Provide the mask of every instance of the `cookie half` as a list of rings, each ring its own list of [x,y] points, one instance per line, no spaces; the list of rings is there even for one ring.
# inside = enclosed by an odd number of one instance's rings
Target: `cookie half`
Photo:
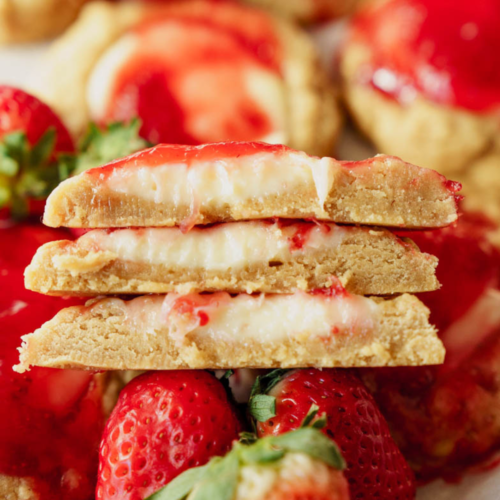
[[[386,300],[349,294],[337,286],[326,292],[311,294],[301,292],[285,295],[231,295],[227,293],[178,295],[174,294],[145,296],[126,301],[114,297],[90,302],[85,306],[71,307],[63,310],[34,333],[23,337],[19,364],[15,368],[19,373],[29,369],[29,365],[65,368],[113,369],[221,369],[240,368],[387,366],[437,364],[443,361],[444,349],[428,319],[429,311],[416,297],[408,295]]]
[[[32,262],[25,272],[27,289],[53,295],[81,295],[164,293],[175,291],[209,291],[290,293],[297,289],[310,290],[327,287],[338,279],[349,292],[365,295],[387,295],[406,292],[414,293],[433,290],[439,287],[435,274],[437,258],[420,252],[411,240],[398,238],[387,230],[292,221],[256,221],[228,223],[207,227],[196,227],[184,234],[177,228],[158,228],[106,230],[93,230],[74,241],[51,242],[39,248]]]
[[[456,195],[461,184],[448,181],[438,173],[406,163],[397,158],[383,155],[357,162],[341,162],[331,158],[312,157],[284,146],[243,142],[212,144],[195,147],[171,145],[160,145],[83,173],[60,184],[48,197],[43,220],[46,225],[87,228],[172,226],[179,225],[188,230],[195,225],[226,221],[269,218],[314,218],[325,221],[410,228],[444,227],[457,219]]]

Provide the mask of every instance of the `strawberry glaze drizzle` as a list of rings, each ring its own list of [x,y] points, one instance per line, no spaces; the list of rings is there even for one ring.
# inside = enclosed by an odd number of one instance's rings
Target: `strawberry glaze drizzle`
[[[359,16],[354,25],[354,38],[369,47],[371,52],[371,63],[360,71],[360,78],[384,93],[404,103],[410,101],[419,93],[437,103],[465,108],[477,112],[495,111],[500,108],[500,44],[500,5],[497,0],[482,0],[478,3],[467,0],[392,0]]]
[[[23,272],[38,246],[49,241],[69,237],[66,231],[49,229],[37,224],[22,224],[0,229],[0,399],[2,406],[0,413],[0,474],[27,477],[41,500],[89,500],[93,497],[97,467],[97,450],[103,423],[101,389],[90,372],[34,368],[28,373],[21,375],[14,372],[11,367],[18,362],[17,348],[21,345],[20,336],[31,332],[53,317],[61,308],[82,302],[74,299],[70,300],[43,296],[24,289]]]
[[[259,142],[222,142],[195,146],[186,145],[162,144],[111,162],[103,166],[88,170],[84,173],[93,177],[98,177],[100,181],[104,181],[115,171],[122,168],[132,168],[147,167],[152,168],[169,164],[185,163],[189,167],[196,162],[211,162],[229,160],[260,153],[282,154],[293,150],[283,145],[276,145]]]
[[[162,142],[193,145],[222,139],[245,140],[261,138],[273,132],[274,126],[266,110],[261,108],[247,90],[245,73],[253,68],[269,71],[279,75],[281,70],[281,48],[271,19],[264,13],[233,4],[222,2],[208,5],[197,15],[187,15],[181,10],[170,10],[144,22],[133,31],[137,43],[125,64],[118,71],[113,84],[105,121],[128,120],[138,115],[143,123],[140,134],[153,143]],[[194,81],[198,81],[198,94],[185,91]],[[210,121],[211,126],[195,124],[201,116]],[[166,50],[175,41],[178,51]]]

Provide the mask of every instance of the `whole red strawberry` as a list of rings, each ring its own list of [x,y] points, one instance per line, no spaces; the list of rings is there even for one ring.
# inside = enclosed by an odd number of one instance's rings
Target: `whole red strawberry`
[[[391,436],[386,422],[368,391],[353,371],[329,369],[324,370],[312,369],[305,369],[288,372],[277,370],[257,380],[250,405],[252,415],[258,420],[257,431],[259,436],[283,434],[299,427],[313,404],[319,406],[319,414],[326,413],[327,423],[323,430],[327,435],[337,443],[347,464],[345,474],[349,483],[351,499],[365,499],[380,498],[385,500],[398,499],[414,499],[416,489],[414,476]]]
[[[66,175],[60,165],[55,162],[57,154],[74,152],[73,140],[58,116],[45,104],[33,96],[19,89],[7,86],[0,86],[0,209],[8,208],[10,213],[19,218],[34,213],[38,216],[44,204],[36,202],[45,199],[50,192]]]
[[[100,448],[99,474],[96,495],[96,499],[142,500],[168,483],[186,469],[206,464],[214,456],[223,455],[228,452],[234,440],[238,438],[241,427],[235,408],[229,399],[223,384],[212,375],[203,371],[164,371],[147,373],[135,379],[125,387],[106,425]]]
[[[54,128],[56,133],[55,147],[54,152],[72,152],[74,149],[73,141],[69,133],[58,116],[52,111],[50,107],[35,97],[27,93],[20,89],[4,85],[0,85],[0,138],[9,133],[14,132],[25,132],[28,142],[32,145],[38,142],[45,133],[49,127]]]

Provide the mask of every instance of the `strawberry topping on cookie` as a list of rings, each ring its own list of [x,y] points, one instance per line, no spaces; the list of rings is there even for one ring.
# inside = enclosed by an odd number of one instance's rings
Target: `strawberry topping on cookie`
[[[360,70],[359,78],[371,83],[374,87],[404,103],[412,100],[418,93],[437,103],[464,108],[478,112],[495,111],[500,107],[500,73],[498,69],[500,62],[500,6],[497,0],[483,0],[477,3],[466,0],[391,0],[376,8],[367,10],[356,19],[354,26],[354,38],[370,48],[371,62]]]
[[[88,89],[88,100],[93,118],[100,122],[127,120],[139,116],[143,123],[141,133],[148,141],[184,144],[198,144],[223,140],[249,140],[277,138],[279,143],[284,140],[284,107],[283,86],[280,73],[281,49],[273,23],[267,14],[231,3],[205,3],[197,14],[174,9],[145,21],[120,39],[102,56],[92,74]],[[201,6],[194,4],[194,13]]]
[[[66,231],[48,229],[40,225],[23,224],[0,229],[0,341],[0,398],[1,402],[0,421],[0,475],[6,475],[27,478],[40,500],[88,500],[94,491],[97,466],[97,448],[103,424],[102,385],[90,372],[36,368],[26,375],[16,374],[11,368],[17,361],[21,335],[34,330],[65,306],[81,303],[73,299],[67,300],[43,296],[25,290],[23,284],[23,271],[38,246],[52,240],[69,236]]]

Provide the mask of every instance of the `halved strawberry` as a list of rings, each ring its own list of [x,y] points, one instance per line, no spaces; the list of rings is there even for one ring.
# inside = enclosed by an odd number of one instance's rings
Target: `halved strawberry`
[[[329,369],[324,370],[310,369],[292,371],[276,370],[257,380],[250,401],[250,412],[257,421],[257,432],[259,436],[279,435],[298,428],[313,404],[318,406],[320,413],[325,413],[327,420],[323,432],[338,444],[347,463],[345,474],[349,484],[352,499],[364,498],[399,499],[413,499],[415,495],[415,483],[412,471],[390,435],[387,423],[364,385],[353,371]]]
[[[278,436],[271,436],[255,441],[255,436],[243,436],[243,442],[235,443],[232,450],[223,458],[215,457],[207,465],[187,470],[164,488],[151,496],[148,500],[180,500],[186,498],[194,499],[228,500],[349,500],[348,484],[342,473],[344,462],[336,445],[315,428],[306,427]]]
[[[222,383],[209,373],[202,371],[148,372],[135,379],[124,388],[105,428],[100,448],[99,472],[96,496],[97,500],[118,499],[141,500],[168,483],[186,469],[206,464],[212,457],[223,455],[229,450],[233,441],[238,438],[241,426],[237,413]]]

